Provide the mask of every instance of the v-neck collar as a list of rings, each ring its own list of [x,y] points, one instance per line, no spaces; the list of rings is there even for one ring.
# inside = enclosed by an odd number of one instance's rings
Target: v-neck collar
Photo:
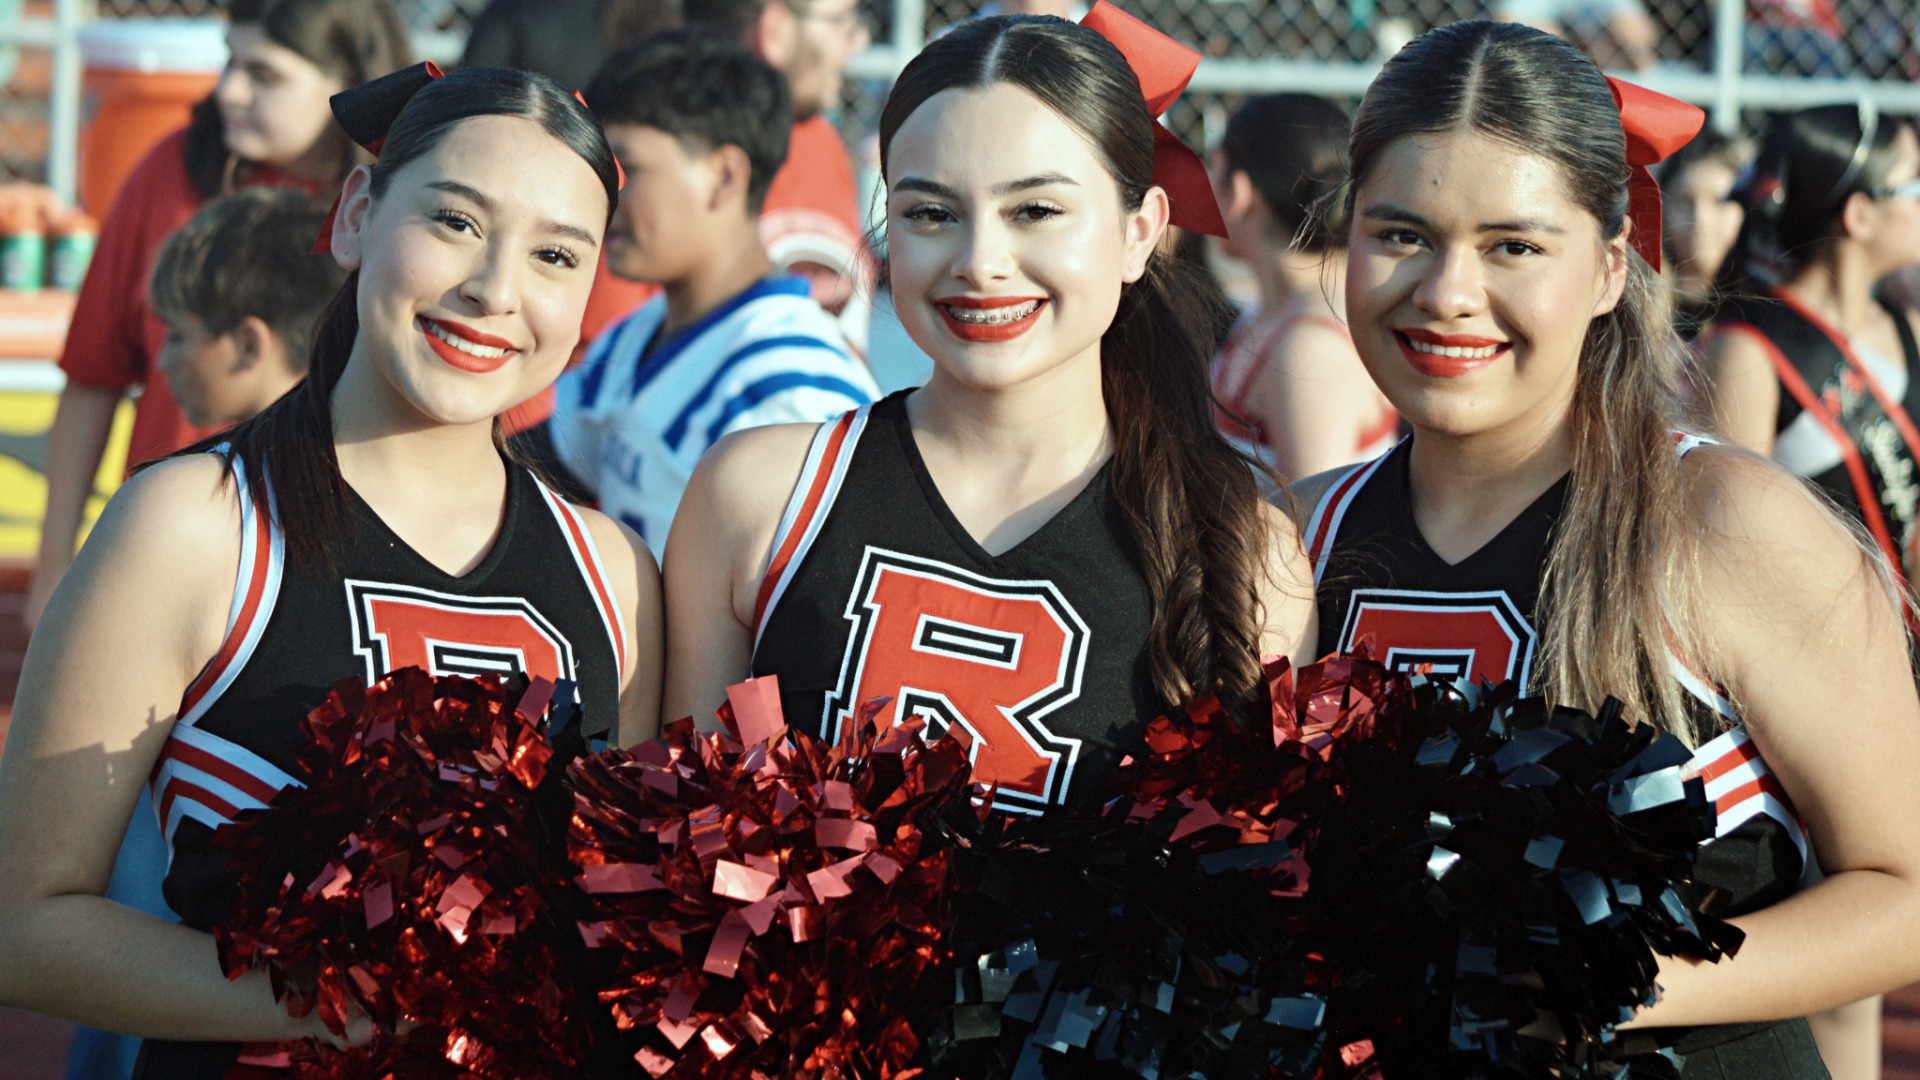
[[[1498,531],[1477,548],[1457,561],[1449,562],[1434,549],[1421,529],[1412,503],[1411,458],[1413,439],[1402,443],[1403,450],[1396,450],[1402,458],[1393,474],[1401,489],[1398,496],[1409,525],[1408,531],[1422,557],[1451,572],[1473,572],[1496,552],[1508,548],[1521,528],[1531,526],[1536,518],[1543,518],[1549,531],[1564,505],[1571,478],[1570,470],[1524,507]]]
[[[983,565],[992,566],[1017,558],[1028,547],[1080,518],[1104,496],[1112,463],[1111,455],[1073,498],[1020,541],[997,555],[990,553],[969,531],[954,513],[933,479],[915,439],[906,407],[906,392],[894,400],[892,419],[908,466],[921,488],[925,501],[936,519],[965,553]]]
[[[776,273],[762,279],[692,323],[668,333],[665,329],[665,295],[656,298],[661,307],[660,320],[642,346],[641,358],[629,395],[636,397],[676,357],[711,328],[756,300],[774,295],[810,296],[810,287],[805,279],[795,275]]]
[[[376,538],[385,541],[414,564],[414,570],[428,577],[440,586],[457,590],[472,587],[487,580],[506,556],[524,502],[522,485],[532,482],[531,477],[511,463],[503,461],[507,475],[504,510],[500,530],[491,547],[479,563],[462,575],[451,574],[421,554],[392,528],[350,484],[342,482],[350,508],[362,526],[376,530]]]

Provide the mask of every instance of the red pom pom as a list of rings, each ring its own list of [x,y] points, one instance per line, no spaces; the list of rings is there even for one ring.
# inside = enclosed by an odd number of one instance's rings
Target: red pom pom
[[[303,724],[305,787],[289,787],[270,806],[220,830],[216,842],[230,844],[238,885],[228,919],[215,933],[221,962],[230,979],[263,968],[293,1016],[318,1008],[328,1029],[340,1035],[359,1016],[370,1018],[376,1033],[370,1045],[348,1052],[289,1043],[293,1070],[301,1076],[430,1075],[532,1078],[572,1076],[585,1059],[586,1029],[570,1005],[574,997],[569,874],[559,829],[542,824],[537,793],[554,761],[540,715],[520,715],[517,690],[498,679],[435,678],[414,667],[396,672],[369,687],[343,680]],[[553,687],[541,683],[526,702],[546,702]]]
[[[658,741],[580,760],[569,770],[575,793],[571,850],[597,914],[579,929],[589,945],[621,948],[617,980],[601,992],[619,1027],[639,1041],[633,1057],[650,1077],[907,1077],[919,1043],[905,1016],[943,960],[950,882],[947,851],[926,831],[935,813],[970,808],[966,751],[950,740],[924,743],[918,720],[880,730],[870,709],[837,746],[785,729],[771,677],[734,688],[720,716],[736,734],[696,733],[690,719],[671,724]]]

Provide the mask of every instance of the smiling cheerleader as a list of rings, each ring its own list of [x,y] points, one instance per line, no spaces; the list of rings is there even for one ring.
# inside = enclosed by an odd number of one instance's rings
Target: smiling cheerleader
[[[1369,89],[1353,124],[1348,316],[1362,361],[1415,433],[1380,459],[1303,482],[1298,491],[1319,594],[1321,648],[1367,647],[1391,664],[1522,683],[1558,702],[1592,711],[1610,694],[1626,700],[1629,715],[1687,739],[1718,815],[1717,836],[1702,849],[1695,877],[1747,938],[1736,958],[1713,965],[1664,960],[1662,999],[1634,1022],[1680,1042],[1687,1077],[1787,1078],[1827,1075],[1801,1016],[1920,978],[1920,720],[1904,631],[1888,573],[1792,475],[1748,453],[1677,433],[1669,335],[1654,283],[1660,250],[1658,193],[1645,169],[1687,141],[1703,119],[1692,107],[1605,77],[1561,39],[1519,26],[1470,21],[1432,31],[1400,51]],[[1803,872],[1816,863],[1826,880],[1802,888]]]
[[[1261,652],[1301,656],[1313,645],[1310,604],[1296,531],[1258,496],[1253,469],[1214,432],[1207,376],[1212,320],[1191,280],[1158,247],[1168,222],[1220,231],[1203,165],[1169,137],[1156,146],[1154,115],[1180,92],[1198,57],[1105,4],[1081,26],[1051,17],[994,17],[963,24],[916,56],[895,84],[880,121],[892,297],[906,330],[936,364],[928,384],[825,425],[755,428],[717,444],[693,479],[664,556],[670,613],[668,715],[708,715],[736,679],[778,673],[787,717],[832,738],[864,703],[887,698],[889,715],[919,714],[970,743],[978,780],[997,784],[1000,807],[1027,812],[1104,800],[1117,750],[1167,706],[1211,690],[1240,708],[1261,696]]]
[[[350,273],[316,337],[307,381],[208,451],[176,457],[142,472],[116,495],[49,607],[26,661],[0,778],[0,1001],[148,1038],[136,1075],[167,1079],[223,1076],[244,1042],[326,1037],[317,1014],[292,1020],[260,971],[228,982],[208,930],[225,916],[236,883],[213,831],[295,781],[303,719],[335,681],[418,665],[440,674],[524,674],[578,683],[590,733],[618,724],[630,740],[654,727],[659,673],[657,574],[645,546],[610,519],[568,505],[497,450],[498,416],[551,384],[572,350],[617,187],[617,168],[600,129],[582,105],[543,77],[482,67],[444,78],[424,64],[335,97],[344,129],[381,158],[349,175],[323,243]],[[170,850],[165,896],[185,925],[166,924],[101,898],[139,786],[149,782]]]

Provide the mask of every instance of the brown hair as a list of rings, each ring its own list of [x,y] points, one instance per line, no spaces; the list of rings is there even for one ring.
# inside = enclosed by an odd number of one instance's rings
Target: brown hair
[[[1140,280],[1123,288],[1114,322],[1101,339],[1103,393],[1114,437],[1111,488],[1129,528],[1155,609],[1146,651],[1153,686],[1171,704],[1214,690],[1232,709],[1247,707],[1260,693],[1261,580],[1265,572],[1269,531],[1253,468],[1215,430],[1207,369],[1214,347],[1215,307],[1198,270],[1158,249]],[[1092,30],[1053,17],[1007,16],[966,22],[931,44],[905,67],[889,94],[879,125],[883,176],[892,137],[919,106],[941,91],[1007,82],[1029,92],[1073,126],[1101,153],[1128,212],[1139,208],[1152,184],[1154,127],[1136,78],[1118,49]]]
[[[266,490],[270,488],[290,559],[309,570],[329,567],[348,536],[346,485],[340,473],[333,432],[333,394],[345,370],[359,332],[360,274],[349,271],[315,331],[307,379],[254,418],[178,453],[186,456],[226,443],[229,462],[238,459],[267,481],[253,488],[255,502],[266,508]],[[617,165],[600,127],[582,103],[545,76],[525,71],[483,67],[463,68],[426,83],[405,100],[389,127],[369,181],[373,200],[381,199],[393,177],[409,163],[431,152],[460,123],[480,116],[513,116],[535,123],[579,156],[596,173],[606,194],[609,220],[618,199]],[[347,115],[379,87],[345,91],[333,97],[336,117]],[[502,455],[519,462],[505,441],[496,417],[493,438]]]
[[[1690,521],[1673,433],[1681,422],[1675,387],[1680,357],[1670,335],[1667,301],[1650,266],[1630,251],[1625,291],[1614,309],[1593,319],[1585,336],[1568,423],[1573,450],[1571,483],[1541,578],[1544,622],[1534,689],[1557,702],[1593,710],[1610,694],[1625,701],[1631,714],[1693,741],[1711,733],[1696,731],[1684,692],[1672,675],[1670,643],[1695,662],[1712,664],[1695,631],[1694,523]],[[1355,117],[1349,156],[1353,179],[1349,203],[1383,149],[1410,135],[1470,131],[1555,162],[1571,198],[1596,219],[1602,239],[1621,236],[1628,208],[1625,136],[1608,85],[1589,58],[1558,37],[1516,24],[1470,21],[1430,30],[1401,50],[1374,80]]]
[[[247,315],[262,319],[284,343],[287,357],[296,371],[305,372],[316,324],[347,274],[332,258],[309,254],[328,207],[296,190],[255,188],[208,204],[163,244],[156,258],[149,287],[149,302],[158,316],[169,323],[184,315],[194,318],[211,337],[230,333]]]
[[[227,15],[234,25],[258,25],[271,41],[297,54],[352,88],[410,64],[410,36],[390,0],[232,0]],[[226,145],[218,107],[212,94],[195,105],[183,148],[189,178],[203,197],[211,198],[232,189],[235,171],[248,165],[233,157]],[[329,129],[341,145],[340,167],[328,186],[337,187],[359,159],[353,145],[335,128]]]
[[[1349,120],[1345,110],[1331,101],[1303,93],[1283,93],[1250,98],[1231,115],[1219,147],[1230,170],[1246,173],[1272,217],[1278,233],[1272,239],[1306,254],[1320,254],[1346,247],[1344,208],[1338,194],[1345,181]]]

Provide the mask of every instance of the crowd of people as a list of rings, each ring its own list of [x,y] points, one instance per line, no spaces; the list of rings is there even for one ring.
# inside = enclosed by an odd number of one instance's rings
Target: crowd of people
[[[68,378],[49,443],[47,520],[26,616],[34,634],[0,771],[0,1000],[90,1024],[72,1076],[220,1077],[246,1043],[341,1038],[280,1008],[262,976],[224,978],[211,939],[232,887],[213,831],[292,782],[302,718],[336,680],[418,664],[447,675],[511,671],[577,683],[590,729],[630,746],[679,716],[707,717],[739,679],[777,673],[786,714],[830,737],[875,698],[965,735],[1000,810],[1029,814],[1101,801],[1105,777],[1147,719],[1207,692],[1248,716],[1264,694],[1261,660],[1366,649],[1401,667],[1504,682],[1589,710],[1608,696],[1693,748],[1695,771],[1726,782],[1701,871],[1748,940],[1734,961],[1662,966],[1663,999],[1632,1022],[1676,1040],[1690,1077],[1868,1077],[1877,1071],[1877,993],[1920,979],[1920,728],[1909,577],[1920,570],[1920,138],[1867,101],[1771,116],[1754,134],[1703,131],[1699,110],[1604,75],[1585,52],[1538,27],[1596,6],[1533,3],[1426,32],[1395,55],[1357,105],[1290,93],[1246,98],[1203,157],[1159,130],[1140,77],[1184,52],[1110,6],[1003,0],[937,36],[897,77],[878,122],[884,261],[874,258],[848,152],[830,118],[847,62],[868,38],[856,0],[494,4],[452,71],[413,62],[390,0],[233,0],[228,69],[188,126],[152,151],[108,215],[61,363]],[[75,553],[114,407],[141,389],[127,481]],[[932,362],[924,383],[889,386],[868,345],[876,304]],[[1640,54],[1632,0],[1603,6],[1628,65]]]

